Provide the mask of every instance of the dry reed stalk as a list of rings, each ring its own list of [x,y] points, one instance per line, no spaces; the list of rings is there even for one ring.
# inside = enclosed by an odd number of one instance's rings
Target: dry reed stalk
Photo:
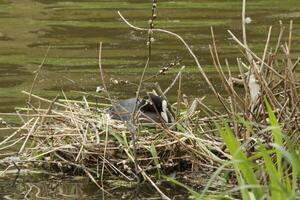
[[[50,46],[49,46],[41,63],[38,67],[38,68],[35,72],[35,74],[30,90],[27,103],[29,103],[30,105],[31,101],[31,95],[33,91],[38,77],[43,65],[44,65],[46,59],[50,49]]]
[[[100,179],[103,187],[103,182],[104,170],[105,164],[106,158],[105,160],[107,148],[108,138],[108,122],[109,124],[108,120],[106,120],[105,127],[105,139],[104,144],[105,144],[103,156],[102,168],[101,173],[101,179]]]
[[[37,117],[33,125],[29,131],[24,142],[19,151],[18,154],[21,154],[24,149],[26,144],[28,140],[32,133],[33,134],[35,130],[36,132],[36,127],[37,123],[40,119],[40,117]]]
[[[182,66],[180,70],[179,70],[177,74],[170,85],[164,90],[163,94],[166,95],[168,92],[175,84],[181,75],[183,71],[185,68],[185,66]]]
[[[236,36],[229,30],[228,31],[228,32],[234,41],[236,41],[240,46],[241,47],[252,55],[256,60],[261,62],[268,68],[277,76],[280,78],[284,79],[284,77],[274,69],[265,62],[259,57],[251,50],[238,40]]]
[[[52,101],[38,96],[25,91],[22,91],[22,93],[27,95],[35,98],[42,101],[49,103],[53,102]],[[69,108],[65,105],[57,102],[54,102],[55,105],[64,107],[65,108]]]
[[[25,123],[25,124],[20,127],[14,132],[5,139],[4,140],[0,142],[0,146],[1,146],[11,139],[12,138],[19,133],[20,133],[20,131],[25,129],[34,119],[35,118],[32,118]]]
[[[10,144],[0,148],[0,152],[1,151],[5,149],[9,149],[10,147],[14,147],[14,146],[25,138],[26,137],[21,137],[19,138],[15,141]]]
[[[217,71],[218,72],[222,82],[227,92],[230,96],[234,95],[235,96],[234,99],[239,99],[239,103],[244,103],[243,101],[234,89],[230,84],[230,83],[227,81],[232,79],[227,79],[220,63],[218,54],[216,45],[214,35],[213,30],[211,27],[211,32],[212,36],[213,46],[209,45],[209,47],[211,54],[213,62],[214,65]],[[239,106],[238,103],[237,106]],[[235,101],[234,103],[236,103]]]
[[[248,49],[249,49],[247,42],[246,25],[246,0],[243,0],[242,9],[242,25],[243,39],[243,43],[245,47],[245,50]],[[246,51],[245,51],[246,55],[246,59],[247,58],[249,63],[252,63],[253,58],[250,52]]]
[[[272,30],[272,26],[270,26],[269,29],[266,43],[263,54],[262,59],[264,61],[265,61],[268,48],[270,40]],[[260,67],[259,69],[261,72],[264,65],[263,62],[262,62]]]
[[[294,138],[300,139],[296,132],[300,129],[299,122],[299,90],[300,84],[294,76],[296,66],[300,60],[293,61],[290,50],[292,45],[292,21],[290,25],[289,39],[287,43],[282,42],[284,28],[282,24],[274,52],[270,52],[272,27],[270,27],[261,57],[250,49],[247,43],[245,17],[246,0],[243,0],[242,17],[243,37],[240,41],[232,32],[228,31],[241,50],[247,61],[243,62],[241,58],[236,59],[240,73],[241,79],[237,79],[243,89],[243,94],[240,94],[233,84],[234,77],[230,70],[228,60],[224,61],[229,74],[227,76],[222,65],[212,29],[212,44],[210,48],[213,63],[219,75],[222,85],[226,91],[226,95],[221,95],[214,87],[203,70],[197,58],[183,38],[175,33],[160,29],[155,29],[153,24],[147,29],[136,27],[132,25],[119,13],[124,22],[136,30],[148,31],[149,47],[149,55],[139,81],[137,96],[138,98],[143,86],[145,74],[151,58],[151,45],[153,32],[163,32],[174,36],[181,41],[195,61],[206,82],[225,110],[220,111],[210,108],[205,102],[204,98],[196,98],[190,106],[188,102],[182,102],[181,77],[184,66],[180,69],[169,87],[164,91],[156,84],[157,92],[163,96],[178,82],[177,110],[176,121],[169,127],[164,124],[158,124],[154,122],[145,124],[137,123],[134,115],[128,124],[115,120],[108,119],[104,108],[98,113],[92,110],[98,104],[88,101],[85,97],[80,101],[69,100],[66,96],[61,100],[48,100],[27,92],[23,92],[29,96],[49,105],[47,109],[31,107],[25,108],[19,108],[19,116],[23,116],[23,112],[28,112],[27,116],[33,117],[21,127],[0,144],[4,149],[19,142],[24,141],[20,151],[24,156],[23,161],[44,164],[48,163],[59,168],[69,166],[86,174],[100,189],[104,190],[106,175],[113,176],[130,181],[136,180],[140,181],[147,180],[164,198],[169,199],[155,183],[152,175],[158,171],[167,172],[181,166],[181,162],[186,162],[188,166],[185,170],[192,170],[197,169],[197,165],[206,169],[210,168],[231,170],[224,166],[225,161],[231,157],[225,150],[215,125],[220,124],[226,120],[235,133],[239,133],[239,141],[244,143],[247,153],[251,154],[257,136],[262,138],[263,142],[271,140],[270,130],[265,129],[269,125],[267,113],[264,106],[264,95],[271,105],[284,131]],[[102,43],[99,44],[99,63],[100,77],[108,99],[113,102],[107,89],[105,83],[101,60]],[[257,135],[251,135],[241,120],[249,121]],[[187,105],[187,114],[179,114],[182,105]],[[278,62],[278,54],[283,54],[284,63]],[[34,145],[30,148],[25,145],[30,139]],[[28,134],[16,137],[23,130],[27,130]],[[152,155],[151,148],[155,149],[157,155]],[[279,67],[285,67],[285,71],[279,72]],[[250,95],[256,85],[255,95]],[[249,85],[251,81],[255,81],[253,85]],[[79,109],[81,105],[87,109]],[[17,165],[22,166],[22,162]]]
[[[179,121],[178,120],[180,116],[180,112],[181,108],[180,110],[181,95],[182,91],[181,93],[181,82],[182,84],[181,72],[179,75],[178,87],[177,94],[177,105],[176,112],[177,110],[175,117],[175,121]]]
[[[197,66],[200,72],[215,95],[217,96],[217,94],[216,90],[213,85],[210,81],[206,75],[206,74],[203,69],[199,62],[198,58],[197,57],[194,53],[189,46],[182,37],[177,34],[170,31],[169,31],[162,29],[152,29],[153,32],[158,32],[167,33],[167,34],[175,36],[178,40],[179,39],[186,48],[190,54],[193,58],[196,63]],[[121,18],[127,25],[136,30],[144,31],[148,31],[148,29],[142,28],[135,26],[128,22],[129,21],[125,19],[122,14],[118,11],[118,13]]]

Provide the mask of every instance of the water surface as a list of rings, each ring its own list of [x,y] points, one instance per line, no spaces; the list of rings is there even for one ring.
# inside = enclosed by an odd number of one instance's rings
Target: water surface
[[[35,92],[44,96],[52,97],[62,90],[66,92],[72,90],[95,91],[96,86],[100,85],[98,62],[99,42],[103,42],[102,62],[108,84],[110,78],[126,80],[137,84],[148,54],[146,43],[147,37],[146,33],[133,30],[121,21],[117,13],[118,9],[133,24],[147,28],[149,16],[151,12],[151,1],[90,1],[70,0],[66,1],[46,0],[1,0],[0,5],[0,43],[0,111],[13,111],[15,106],[24,103],[24,97],[19,91],[29,89],[34,77],[33,73],[41,62],[49,46],[50,50],[37,82]],[[229,59],[232,70],[236,71],[235,57],[240,55],[235,43],[229,40],[227,29],[231,29],[237,36],[241,36],[240,18],[241,2],[236,0],[222,1],[218,0],[168,1],[159,1],[157,13],[158,18],[155,24],[155,28],[164,28],[180,34],[194,50],[205,70],[210,72],[209,76],[217,87],[219,82],[211,61],[208,46],[211,42],[210,31],[210,26],[213,26],[220,52],[221,60]],[[248,3],[248,15],[253,21],[248,27],[249,44],[255,50],[262,52],[266,38],[269,25],[275,26],[273,36],[278,35],[278,22],[281,18],[286,25],[290,19],[294,19],[294,42],[293,50],[299,52],[299,22],[299,13],[297,9],[300,3],[296,0],[281,1],[277,0],[271,2],[260,0]],[[187,67],[183,77],[183,89],[188,95],[199,96],[211,94],[203,79],[196,68],[195,64],[182,45],[174,38],[165,34],[155,34],[155,42],[153,46],[153,55],[147,75],[149,77],[158,72],[161,67],[177,60],[181,60]],[[109,84],[110,91],[114,92],[116,97],[131,96],[136,89],[135,85],[117,86]],[[166,76],[161,76],[150,80],[150,82],[159,82],[163,89],[168,86],[180,66],[169,71]],[[169,96],[175,95],[175,88]],[[222,87],[216,88],[222,91]]]
[[[95,91],[100,82],[98,63],[99,43],[103,42],[102,57],[102,63],[105,74],[105,79],[113,96],[117,98],[129,97],[133,95],[144,65],[148,56],[147,41],[147,33],[133,30],[121,21],[117,13],[118,9],[134,25],[147,28],[152,5],[150,0],[115,0],[109,1],[95,0],[0,0],[0,112],[13,112],[15,106],[24,106],[26,98],[20,91],[30,89],[35,72],[50,46],[50,49],[36,83],[34,92],[44,97],[51,98],[64,91],[72,97],[80,95],[71,91],[77,90],[91,92]],[[233,41],[229,39],[228,28],[240,38],[241,36],[241,1],[233,0],[178,0],[174,1],[164,0],[158,2],[156,28],[161,28],[176,32],[184,38],[198,57],[200,62],[219,92],[223,92],[220,82],[212,64],[208,47],[211,43],[210,26],[214,28],[215,37],[219,48],[221,61],[227,58],[233,73],[237,72],[235,58],[242,56]],[[195,96],[199,97],[206,96],[212,106],[216,102],[186,49],[174,38],[168,35],[159,33],[154,35],[155,41],[152,47],[152,58],[146,75],[146,79],[157,73],[162,66],[181,60],[181,64],[169,71],[167,75],[153,78],[148,82],[158,82],[164,90],[171,82],[181,65],[186,65],[182,81],[184,93],[191,97]],[[288,25],[290,19],[294,19],[294,27],[292,51],[295,52],[293,58],[299,57],[300,48],[300,21],[299,0],[258,0],[249,2],[247,16],[251,17],[252,21],[248,26],[248,40],[250,47],[261,55],[263,51],[269,26],[274,26],[271,43],[276,43],[279,28],[278,21],[282,20],[284,24]],[[83,191],[80,195],[90,196],[93,200],[94,191],[97,191],[93,184],[81,184],[90,182],[85,180],[79,183],[70,181],[63,181],[61,187],[71,191]],[[1,190],[8,194],[16,192],[20,195],[27,191],[31,182],[25,179],[20,179],[23,184],[16,184],[22,187],[15,190],[14,179],[10,178],[0,182]],[[127,80],[133,84],[121,85],[115,85],[110,82],[110,78],[118,80]],[[176,87],[167,96],[172,100],[176,95]],[[37,177],[36,183],[43,185],[43,177]],[[69,192],[70,195],[76,195],[76,192]],[[284,37],[286,41],[288,33],[286,32]],[[46,192],[45,196],[53,197]],[[51,192],[46,186],[45,191]]]

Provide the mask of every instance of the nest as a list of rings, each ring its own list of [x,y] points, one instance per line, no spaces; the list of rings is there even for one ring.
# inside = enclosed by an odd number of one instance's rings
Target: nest
[[[134,181],[138,175],[145,179],[155,178],[156,174],[168,174],[173,172],[186,171],[201,167],[200,166],[214,165],[218,166],[223,161],[210,151],[222,148],[223,144],[210,136],[204,134],[201,139],[195,136],[188,126],[188,119],[185,123],[181,123],[181,132],[176,127],[177,123],[170,125],[155,123],[142,123],[134,125],[117,120],[112,120],[106,112],[106,108],[97,108],[94,103],[88,103],[84,97],[82,101],[74,101],[63,99],[50,101],[29,93],[22,92],[47,104],[49,109],[18,108],[20,115],[26,115],[27,122],[4,141],[9,144],[10,140],[24,141],[18,153],[21,159],[17,162],[18,168],[32,163],[36,166],[42,166],[67,173],[86,173],[94,179],[113,176],[131,181]],[[15,137],[17,132],[24,132],[16,138]]]

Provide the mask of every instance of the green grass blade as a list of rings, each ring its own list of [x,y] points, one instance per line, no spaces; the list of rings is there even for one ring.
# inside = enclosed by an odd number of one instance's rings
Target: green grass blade
[[[128,145],[127,137],[125,132],[122,132],[123,140],[126,147],[129,148],[129,143]]]
[[[239,187],[240,192],[241,190],[241,195],[243,200],[251,200],[251,198],[250,197],[247,189],[245,189],[247,184],[245,182],[242,176],[238,170],[237,172],[236,170],[238,183]]]
[[[239,143],[235,137],[232,131],[227,124],[224,129],[219,129],[222,137],[229,151],[233,158],[233,160],[238,161],[238,162],[234,164],[241,172],[246,182],[246,184],[255,185],[259,185],[259,181],[257,179],[253,169],[252,170],[251,162],[248,161],[246,156],[243,152],[241,147]],[[262,189],[259,186],[258,188],[254,188],[252,189],[256,199],[260,199],[263,195]]]
[[[116,133],[112,133],[112,134],[117,140],[120,144],[125,145],[125,141],[124,141],[123,137],[122,137],[118,134]]]
[[[282,135],[279,124],[273,111],[270,105],[266,100],[265,102],[267,109],[270,121],[270,123],[272,127],[272,133],[274,141],[276,144],[282,147],[283,145],[283,140]],[[277,169],[278,177],[281,181],[283,176],[282,165],[282,155],[280,151],[276,151]]]
[[[161,176],[160,170],[161,166],[159,161],[158,159],[158,155],[155,147],[153,143],[152,143],[149,150],[151,154],[157,169],[158,175],[159,180]]]
[[[197,200],[201,200],[205,198],[202,198],[200,194],[189,187],[182,183],[181,183],[173,178],[165,176],[163,176],[163,178],[170,182],[180,186],[184,188],[190,192],[193,197],[193,199]]]
[[[271,158],[264,146],[261,143],[260,146],[260,151],[262,154],[265,166],[266,166],[266,170],[269,176],[270,182],[270,191],[272,198],[272,199],[276,200],[284,199],[286,198],[283,198],[284,193],[281,192],[281,186],[280,184],[281,180],[277,172],[277,170],[275,164],[273,163]]]
[[[282,154],[287,161],[292,165],[292,185],[290,186],[288,186],[292,188],[292,190],[289,194],[290,197],[291,195],[291,199],[296,199],[292,197],[294,197],[298,194],[299,196],[299,192],[298,183],[300,179],[300,160],[299,153],[300,147],[298,147],[299,149],[297,153],[289,141],[290,140],[287,140],[288,146],[288,150],[285,150],[283,147],[276,144],[271,144],[272,148],[273,147]],[[285,170],[289,170],[288,168]],[[287,172],[288,174],[288,171]]]

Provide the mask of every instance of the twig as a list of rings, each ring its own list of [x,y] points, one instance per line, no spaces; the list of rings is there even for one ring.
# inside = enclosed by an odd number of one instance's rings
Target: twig
[[[104,142],[105,144],[103,156],[102,166],[101,175],[101,183],[103,188],[103,182],[104,170],[106,158],[107,145],[108,141],[108,127],[109,129],[108,125],[109,121],[108,123],[108,119],[106,119],[105,126],[105,140]]]
[[[23,150],[24,149],[26,144],[28,140],[31,135],[32,133],[33,135],[33,133],[36,129],[37,122],[40,120],[40,117],[37,117],[29,132],[28,133],[26,138],[18,153],[19,154],[21,154]]]
[[[268,35],[264,51],[262,59],[264,62],[266,55],[270,39],[272,29],[272,25],[271,27],[270,25]],[[262,62],[260,67],[260,71],[262,71],[262,70],[264,63]]]
[[[167,89],[166,88],[164,92],[163,93],[165,96],[167,92],[168,94],[168,92],[175,84],[178,79],[182,73],[182,72],[185,68],[185,66],[182,66],[181,68],[172,82]]]
[[[162,29],[152,29],[153,32],[161,32],[169,34],[174,36],[181,41],[195,61],[200,72],[204,78],[215,95],[218,96],[216,91],[212,83],[211,83],[199,62],[199,61],[197,57],[193,52],[189,46],[182,37],[177,34],[170,31],[169,31]],[[129,23],[128,20],[125,19],[122,14],[118,11],[118,13],[122,20],[129,26],[134,29],[142,31],[148,31],[148,29],[137,27]]]
[[[245,23],[246,17],[246,0],[243,0],[242,13],[242,23],[243,39],[243,43],[246,48],[249,48],[247,42],[246,27],[246,21]],[[251,63],[252,63],[253,58],[251,54],[247,51],[246,52],[247,58],[250,64]]]
[[[19,128],[17,129],[19,130],[17,130],[5,139],[4,140],[0,142],[0,146],[4,144],[8,141],[13,137],[19,133],[20,131],[25,129],[25,127],[26,127],[32,122],[34,118],[31,118],[31,119]]]
[[[29,93],[28,100],[28,101],[26,102],[31,103],[31,95],[33,91],[34,87],[36,83],[36,81],[42,67],[43,66],[49,52],[50,48],[50,46],[49,46],[43,59],[41,63],[38,67],[38,68],[35,72],[35,76],[32,83]]]
[[[293,30],[292,32],[293,28],[293,20],[290,20],[289,34],[288,47],[289,51],[291,48],[292,38],[292,34]]]

